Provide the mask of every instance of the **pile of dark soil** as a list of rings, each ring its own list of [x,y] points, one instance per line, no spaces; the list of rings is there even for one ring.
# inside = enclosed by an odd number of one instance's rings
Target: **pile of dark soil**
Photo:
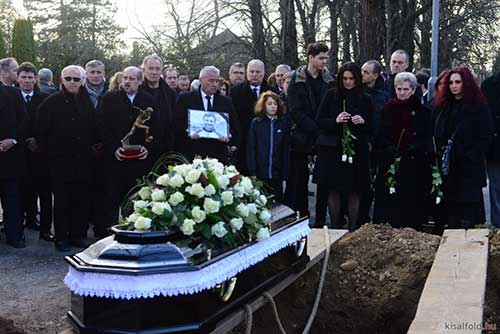
[[[26,334],[26,332],[25,331],[20,329],[15,326],[12,320],[7,319],[0,317],[0,334]]]
[[[497,330],[491,331],[484,331],[485,334],[500,333],[500,284],[499,286],[500,278],[500,232],[498,232],[492,236],[489,241],[489,255],[488,262],[487,281],[484,312],[483,318],[485,323],[496,325]]]
[[[418,232],[412,229],[395,229],[387,225],[365,225],[358,230],[347,235],[332,246],[325,284],[320,305],[311,333],[340,334],[365,333],[377,334],[406,333],[414,317],[420,296],[440,241],[440,237]],[[319,278],[321,265],[317,265],[300,279],[276,298],[279,312],[287,333],[301,333],[310,313]],[[254,314],[253,333],[279,333],[270,307],[266,306]],[[244,333],[243,324],[235,333]]]

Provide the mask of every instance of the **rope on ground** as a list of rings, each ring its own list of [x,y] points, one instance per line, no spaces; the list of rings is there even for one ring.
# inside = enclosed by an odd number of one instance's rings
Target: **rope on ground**
[[[287,334],[285,330],[279,317],[279,316],[276,304],[273,297],[267,292],[264,292],[263,295],[267,298],[271,305],[273,310],[273,312],[281,334]]]
[[[319,305],[324,284],[330,252],[330,238],[328,228],[325,224],[323,227],[324,236],[325,250],[325,256],[323,261],[323,265],[320,277],[320,279],[316,295],[313,307],[307,323],[304,329],[303,334],[308,334],[316,315]]]
[[[251,334],[252,330],[253,314],[252,310],[249,304],[245,304],[246,318],[246,327],[245,334]]]

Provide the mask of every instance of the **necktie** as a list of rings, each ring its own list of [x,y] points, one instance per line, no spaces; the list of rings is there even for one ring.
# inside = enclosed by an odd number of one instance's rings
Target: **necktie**
[[[213,109],[211,101],[211,97],[210,96],[206,96],[207,102],[207,111],[212,111]]]
[[[259,98],[258,91],[258,89],[257,88],[253,88],[253,92],[256,100]]]
[[[30,95],[26,95],[25,98],[26,103],[29,103],[31,100],[31,96]]]

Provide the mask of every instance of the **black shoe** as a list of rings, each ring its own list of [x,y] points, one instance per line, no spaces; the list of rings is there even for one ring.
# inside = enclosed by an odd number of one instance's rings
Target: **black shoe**
[[[25,248],[26,246],[25,242],[23,238],[16,240],[7,240],[7,244],[15,248]]]
[[[55,241],[54,243],[56,250],[62,252],[66,252],[71,250],[71,247],[68,241],[64,240],[60,241]]]
[[[69,241],[70,245],[80,248],[86,248],[90,246],[90,242],[89,244],[84,238],[80,238],[76,239],[72,239]]]
[[[51,242],[55,240],[54,235],[53,235],[49,232],[42,232],[41,234],[40,232],[39,239],[43,239],[43,240]]]

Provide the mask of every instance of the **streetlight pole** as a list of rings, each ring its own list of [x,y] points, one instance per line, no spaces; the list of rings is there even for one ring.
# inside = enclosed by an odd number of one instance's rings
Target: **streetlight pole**
[[[438,62],[439,40],[439,20],[440,15],[439,11],[440,5],[440,0],[433,0],[432,13],[432,36],[431,59],[431,77],[428,83],[428,96],[429,100],[432,99],[434,92],[434,86],[438,76]]]

